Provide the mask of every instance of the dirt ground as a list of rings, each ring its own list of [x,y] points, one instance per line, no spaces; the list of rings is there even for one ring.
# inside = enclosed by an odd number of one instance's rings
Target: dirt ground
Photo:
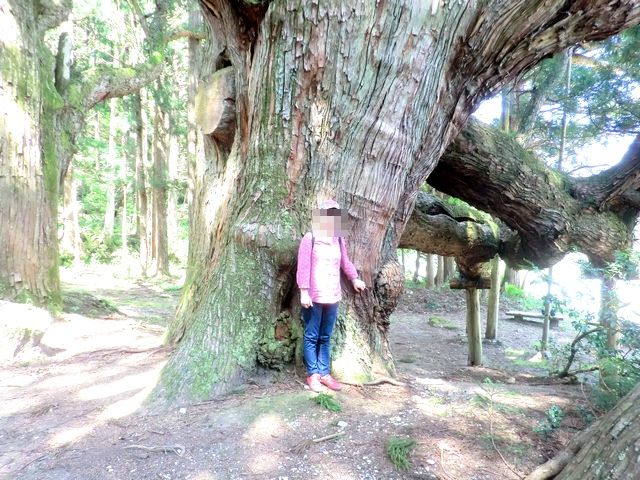
[[[408,289],[392,319],[390,338],[402,386],[387,384],[365,387],[347,386],[335,396],[342,405],[342,412],[330,412],[320,407],[292,371],[259,376],[223,399],[194,405],[178,405],[167,411],[151,411],[143,404],[170,352],[161,347],[163,333],[178,300],[179,292],[169,284],[134,282],[119,277],[120,271],[106,269],[64,272],[66,300],[63,316],[49,326],[37,347],[27,345],[12,362],[4,363],[0,372],[0,478],[33,480],[146,479],[407,479],[485,480],[517,478],[548,458],[585,425],[581,412],[591,409],[585,390],[578,385],[555,384],[544,379],[545,371],[535,360],[533,345],[542,332],[539,326],[502,320],[499,329],[500,342],[484,344],[485,367],[467,368],[464,330],[464,302],[460,292]],[[390,437],[413,438],[416,442],[409,471],[397,471],[384,452]],[[545,439],[534,431],[552,405],[559,406],[565,414],[561,427]],[[571,340],[571,330],[565,326],[551,332],[559,343]],[[310,440],[336,433],[341,436],[315,444]]]

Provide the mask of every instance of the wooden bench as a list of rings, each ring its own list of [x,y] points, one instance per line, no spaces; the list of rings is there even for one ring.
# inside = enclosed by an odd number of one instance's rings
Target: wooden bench
[[[540,324],[544,322],[544,315],[540,313],[533,312],[515,311],[509,311],[505,313],[510,319]],[[559,321],[565,320],[565,316],[561,315],[550,316],[550,328],[557,328],[559,325]],[[543,321],[541,323],[538,319]]]

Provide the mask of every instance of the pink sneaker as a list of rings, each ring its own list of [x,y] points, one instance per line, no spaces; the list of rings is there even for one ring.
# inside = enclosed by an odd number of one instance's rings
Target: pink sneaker
[[[342,389],[342,385],[337,381],[329,374],[326,375],[321,377],[320,378],[320,382],[332,390],[337,391],[341,390]]]
[[[312,391],[318,393],[323,391],[323,388],[320,381],[320,374],[316,373],[307,377],[307,384]]]

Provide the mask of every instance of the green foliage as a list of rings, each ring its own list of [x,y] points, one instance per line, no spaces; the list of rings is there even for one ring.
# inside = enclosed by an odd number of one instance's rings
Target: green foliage
[[[416,441],[409,438],[392,437],[387,442],[386,452],[389,458],[397,470],[402,470],[407,471],[411,467],[411,463],[409,459],[409,456],[411,452],[416,445]]]
[[[583,278],[605,278],[625,280],[630,280],[640,278],[640,252],[632,250],[615,251],[615,260],[611,262],[604,268],[599,268],[594,266],[587,260],[580,260],[579,264]]]
[[[565,415],[564,411],[560,407],[553,405],[547,410],[545,419],[538,423],[538,425],[532,430],[536,433],[544,437],[545,438],[549,438],[560,426]]]
[[[105,237],[101,232],[87,231],[83,234],[84,240],[84,252],[83,261],[86,263],[90,263],[94,262],[98,263],[107,264],[113,261],[115,252],[118,246],[117,237]]]
[[[543,300],[531,296],[518,287],[507,282],[504,287],[504,295],[505,299],[510,299],[517,302],[519,306],[518,308],[527,311],[537,311],[544,307]]]
[[[332,412],[340,412],[342,409],[341,405],[337,399],[333,396],[329,394],[325,393],[320,393],[313,397],[314,401],[323,408],[324,408]]]

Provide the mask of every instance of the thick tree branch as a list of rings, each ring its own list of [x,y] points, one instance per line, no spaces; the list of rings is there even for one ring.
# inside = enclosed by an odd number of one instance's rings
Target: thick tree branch
[[[640,135],[638,135],[632,143],[620,162],[599,174],[585,179],[576,180],[576,193],[586,200],[591,199],[601,211],[606,210],[619,211],[625,208],[628,199],[633,199],[640,188]],[[634,200],[632,206],[636,205]]]
[[[83,90],[88,92],[84,102],[84,106],[87,110],[92,108],[97,104],[108,99],[121,97],[135,93],[161,76],[163,69],[162,63],[157,60],[152,62],[143,64],[135,68],[127,68],[113,69],[109,67],[104,67],[100,69],[100,73],[94,76],[96,80],[88,82]]]
[[[597,197],[586,195],[583,188],[581,195],[576,194],[576,180],[547,167],[529,152],[524,150],[516,141],[498,130],[483,125],[476,121],[470,121],[467,126],[449,147],[428,180],[429,184],[443,192],[461,199],[476,207],[499,218],[520,235],[523,258],[535,265],[542,267],[553,264],[562,258],[571,248],[575,247],[587,254],[596,265],[613,260],[615,251],[624,249],[630,245],[633,222],[628,221],[628,210],[623,218],[614,212],[598,208]],[[635,178],[634,168],[625,168],[627,178]]]
[[[399,244],[399,248],[410,248],[421,252],[454,257],[463,275],[468,278],[479,277],[481,265],[499,253],[503,256],[517,262],[519,251],[519,239],[516,234],[504,226],[477,221],[462,212],[453,213],[450,207],[436,197],[424,192],[419,192],[415,208],[403,233]]]

